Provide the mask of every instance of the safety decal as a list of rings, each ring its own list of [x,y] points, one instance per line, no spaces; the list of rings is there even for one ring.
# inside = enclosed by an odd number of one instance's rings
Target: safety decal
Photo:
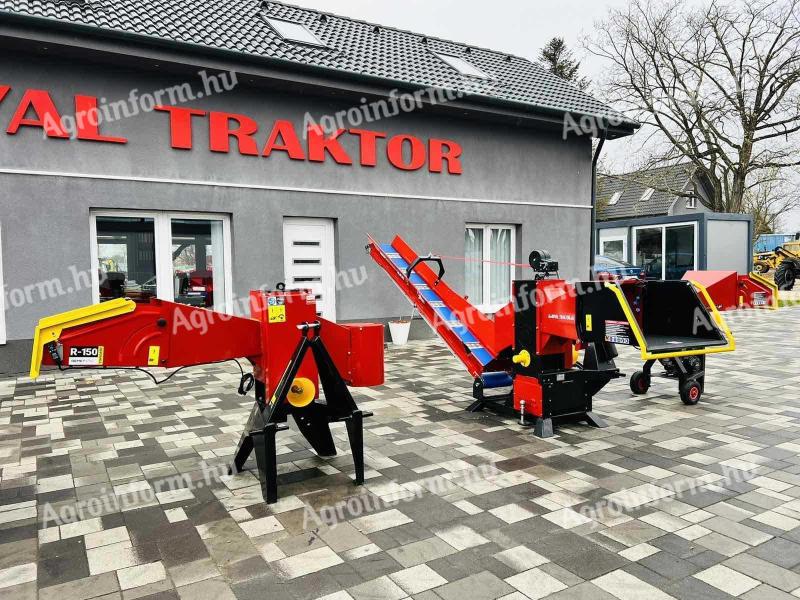
[[[160,350],[160,346],[150,346],[148,353],[148,366],[156,366],[159,364]]]
[[[286,322],[286,309],[285,305],[277,305],[273,306],[268,306],[268,323],[282,323]]]
[[[103,366],[104,346],[75,346],[68,349],[68,366]]]
[[[282,323],[286,322],[286,315],[285,298],[272,296],[268,298],[268,323]]]
[[[590,314],[586,314],[585,318],[585,322],[586,326],[585,328],[587,332],[591,332],[593,327],[592,319],[592,315]]]

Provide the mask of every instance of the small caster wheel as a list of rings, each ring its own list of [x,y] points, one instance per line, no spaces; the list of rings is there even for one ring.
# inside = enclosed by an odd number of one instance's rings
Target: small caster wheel
[[[680,395],[682,402],[686,405],[696,405],[699,401],[702,395],[702,389],[699,383],[695,381],[689,381],[680,385]]]
[[[633,393],[637,395],[641,395],[646,394],[649,389],[651,382],[650,376],[646,375],[643,371],[635,371],[630,378],[630,388]]]

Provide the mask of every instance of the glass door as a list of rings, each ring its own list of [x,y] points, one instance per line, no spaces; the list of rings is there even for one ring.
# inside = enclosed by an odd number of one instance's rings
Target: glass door
[[[225,297],[223,235],[223,224],[221,220],[171,219],[172,270],[174,302],[214,309]]]
[[[155,218],[118,216],[97,216],[96,221],[96,236],[99,300],[101,302],[126,297],[138,302],[146,302],[157,295],[156,268]]]
[[[643,268],[648,279],[661,279],[663,276],[663,230],[661,226],[649,228],[640,228],[635,230],[634,240],[635,244],[635,256],[634,254],[635,265],[640,266]]]
[[[697,223],[680,223],[678,224],[634,228],[634,264],[643,267],[648,279],[680,280],[686,272],[697,268]]]
[[[686,225],[667,227],[665,238],[665,269],[664,278],[668,280],[680,280],[686,272],[695,268],[695,225]]]

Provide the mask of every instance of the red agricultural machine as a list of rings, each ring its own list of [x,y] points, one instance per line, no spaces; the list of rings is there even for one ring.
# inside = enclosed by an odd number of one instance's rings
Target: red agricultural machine
[[[536,436],[553,436],[553,419],[583,420],[596,427],[605,425],[592,411],[592,398],[612,379],[623,376],[614,363],[617,343],[638,347],[646,366],[631,379],[631,388],[642,394],[650,384],[650,369],[656,360],[672,361],[682,401],[690,406],[697,403],[702,395],[705,377],[705,355],[735,350],[735,340],[703,285],[694,281],[639,281],[570,283],[552,277],[559,267],[544,251],[533,251],[530,257],[533,279],[513,281],[511,302],[493,315],[485,315],[443,281],[445,270],[441,257],[417,254],[399,235],[389,244],[381,244],[370,238],[366,249],[376,263],[383,269],[474,378],[473,393],[475,400],[468,410],[475,411],[490,407],[500,412],[532,418]],[[584,352],[583,360],[579,361],[578,349]]]
[[[232,468],[240,472],[250,454],[254,451],[266,502],[277,501],[276,433],[287,429],[287,417],[291,414],[298,428],[320,456],[331,456],[337,453],[329,424],[345,421],[353,456],[356,484],[364,483],[363,419],[372,415],[359,410],[347,386],[373,386],[383,384],[383,326],[379,324],[335,324],[317,316],[314,294],[305,290],[286,291],[280,283],[278,291],[251,291],[250,298],[251,318],[238,317],[180,304],[153,299],[143,304],[121,298],[42,319],[36,328],[30,376],[37,378],[41,364],[67,369],[82,368],[134,368],[155,367],[178,368],[245,358],[254,366],[252,374],[243,372],[238,392],[245,396],[254,386],[256,400],[236,451]],[[324,391],[324,401],[320,400],[319,383]]]

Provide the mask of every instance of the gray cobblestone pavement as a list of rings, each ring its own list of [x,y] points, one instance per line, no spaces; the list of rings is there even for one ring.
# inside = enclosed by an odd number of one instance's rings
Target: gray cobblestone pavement
[[[217,365],[183,371],[161,387],[135,371],[47,373],[37,381],[0,379],[0,599],[172,598],[367,599],[505,599],[788,598],[800,596],[800,307],[778,311],[727,315],[740,345],[735,353],[710,357],[705,395],[699,406],[687,407],[680,402],[675,381],[656,380],[647,396],[632,396],[626,379],[615,380],[595,399],[595,410],[610,423],[606,430],[566,424],[553,439],[540,440],[514,421],[487,413],[467,414],[472,381],[438,342],[415,343],[388,351],[385,386],[354,390],[359,406],[376,414],[365,423],[367,482],[355,488],[343,425],[333,426],[341,456],[324,460],[315,456],[295,431],[280,434],[280,502],[265,506],[252,460],[247,471],[231,477],[224,473],[253,400],[235,395],[238,367]],[[623,348],[620,365],[628,374],[638,366],[636,352]]]

